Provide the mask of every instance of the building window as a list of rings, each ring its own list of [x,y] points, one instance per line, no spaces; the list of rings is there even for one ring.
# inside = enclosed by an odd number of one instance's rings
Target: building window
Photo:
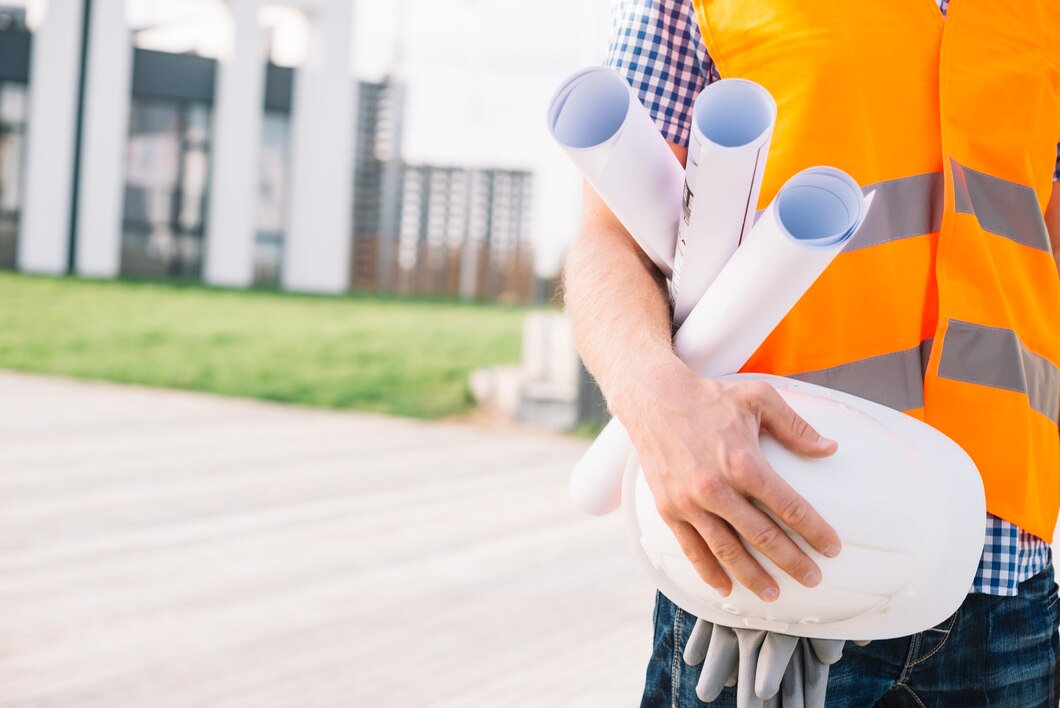
[[[354,164],[354,204],[351,285],[356,290],[391,291],[395,279],[402,194],[402,164],[401,160],[405,91],[401,83],[387,80],[379,83],[361,81],[358,86],[359,95]]]
[[[359,84],[359,119],[356,146],[352,281],[353,288],[389,292],[458,296],[465,299],[496,299],[508,302],[529,301],[533,296],[532,254],[529,240],[532,185],[532,175],[527,171],[408,163],[401,158],[405,90],[400,83],[389,81]]]
[[[282,265],[288,177],[288,152],[290,119],[286,112],[267,110],[263,114],[259,186],[257,205],[256,236],[254,255],[254,283],[258,285],[274,286],[279,284]]]
[[[123,275],[138,277],[164,277],[196,279],[201,275],[204,225],[209,168],[210,108],[201,103],[160,99],[137,98],[132,101],[126,163],[126,179],[121,269]]]
[[[13,268],[16,264],[18,229],[22,198],[21,182],[25,139],[27,92],[26,84],[4,81],[0,85],[0,268]]]

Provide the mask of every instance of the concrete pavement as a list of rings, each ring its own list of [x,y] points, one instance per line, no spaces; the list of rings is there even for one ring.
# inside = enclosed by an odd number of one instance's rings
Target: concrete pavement
[[[628,551],[617,518],[587,519],[574,512],[566,497],[566,475],[587,443],[562,437],[451,424],[433,424],[97,383],[0,372],[0,706],[225,706],[631,706],[637,703],[650,642],[652,593]]]

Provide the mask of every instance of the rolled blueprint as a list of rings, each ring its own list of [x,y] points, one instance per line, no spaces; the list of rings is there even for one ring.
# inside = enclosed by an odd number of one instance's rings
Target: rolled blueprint
[[[701,377],[713,378],[737,372],[857,232],[870,208],[873,194],[865,196],[851,177],[834,167],[812,167],[789,179],[674,336],[675,353]],[[617,419],[612,419],[572,471],[569,489],[577,507],[590,514],[606,514],[620,506],[624,465],[632,446],[626,431]]]
[[[683,168],[628,83],[614,71],[604,68],[589,68],[574,74],[557,91],[550,104],[548,118],[552,136],[641,248],[667,278],[672,274],[678,224],[681,214]]]
[[[754,222],[764,169],[777,114],[776,104],[770,93],[756,83],[741,79],[724,79],[713,83],[701,92],[694,104],[684,186],[682,218],[679,223],[676,249],[670,287],[674,324],[680,326],[742,241]]]

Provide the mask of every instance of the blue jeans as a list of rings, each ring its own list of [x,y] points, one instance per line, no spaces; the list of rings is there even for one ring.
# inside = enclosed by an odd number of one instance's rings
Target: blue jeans
[[[1058,626],[1060,619],[1057,588],[1051,566],[1019,586],[1019,595],[1011,598],[971,593],[954,615],[933,629],[905,638],[875,641],[862,648],[847,642],[843,658],[830,669],[827,708],[872,708],[938,707],[967,708],[1057,708],[1060,690]],[[688,667],[680,656],[696,619],[657,594],[653,653],[648,668],[642,707],[735,707],[735,689],[729,688],[712,704],[700,702],[694,693],[701,667]]]

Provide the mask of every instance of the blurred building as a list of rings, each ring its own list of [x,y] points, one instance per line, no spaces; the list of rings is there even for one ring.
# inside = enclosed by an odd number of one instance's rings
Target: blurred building
[[[527,235],[530,210],[531,175],[523,171],[477,169],[429,165],[405,165],[402,172],[402,207],[398,232],[392,243],[397,253],[390,279],[399,292],[434,292],[467,298],[485,298],[512,301],[530,301],[533,295],[533,264]]]
[[[25,25],[25,12],[18,10],[0,10],[0,32],[5,39],[0,44],[0,268],[13,268],[16,263],[16,247],[22,198],[21,185],[21,173],[24,162],[29,64],[31,37]]]
[[[401,159],[405,87],[397,82],[360,83],[358,132],[356,145],[352,284],[357,289],[520,301],[532,300],[533,269],[529,230],[532,177],[528,171],[408,164]]]
[[[271,62],[268,32],[262,24],[263,0],[230,0],[222,10],[232,38],[228,50],[218,56],[142,47],[136,38],[158,32],[154,26],[130,27],[125,0],[56,1],[28,27],[23,9],[3,9],[0,1],[0,266],[35,273],[115,277],[177,278],[233,287],[270,284],[298,291],[335,292],[354,289],[527,301],[534,297],[529,225],[532,176],[525,171],[405,163],[401,149],[406,90],[399,81],[357,82],[350,71],[353,18],[350,0],[289,0],[307,25],[307,52],[296,68]]]

